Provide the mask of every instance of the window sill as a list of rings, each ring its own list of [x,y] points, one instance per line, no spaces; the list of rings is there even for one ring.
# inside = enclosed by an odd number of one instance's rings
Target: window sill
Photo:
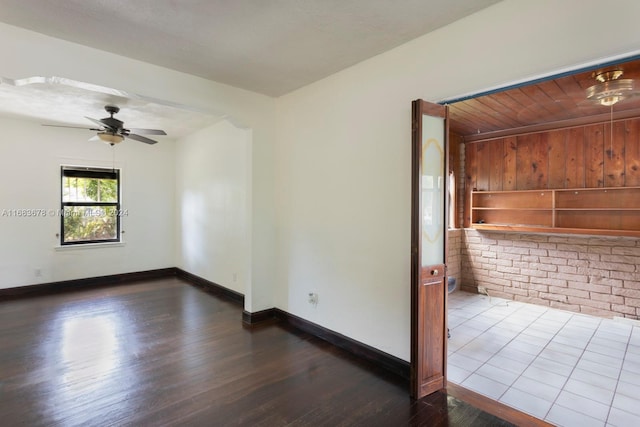
[[[106,248],[123,247],[127,243],[120,241],[122,242],[116,242],[94,243],[79,244],[71,245],[59,245],[54,247],[54,251],[67,251],[72,250],[91,249]]]

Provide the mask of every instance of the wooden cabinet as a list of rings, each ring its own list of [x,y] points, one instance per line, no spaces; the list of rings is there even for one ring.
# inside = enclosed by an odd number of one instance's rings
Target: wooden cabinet
[[[473,191],[471,197],[471,213],[472,227],[479,229],[495,230],[587,234],[603,235],[640,236],[640,187],[616,187],[614,188],[589,188],[513,191]]]

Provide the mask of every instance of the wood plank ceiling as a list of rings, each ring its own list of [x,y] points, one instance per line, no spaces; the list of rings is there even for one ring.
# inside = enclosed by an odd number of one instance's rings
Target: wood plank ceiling
[[[612,111],[614,119],[640,116],[640,96],[633,96],[615,104],[612,108],[587,99],[586,89],[600,82],[595,80],[595,74],[603,70],[622,69],[624,74],[618,79],[636,79],[635,89],[640,90],[640,60],[636,60],[594,69],[566,76],[506,90],[461,101],[450,104],[450,127],[452,132],[463,137],[464,141],[468,142],[547,129],[568,127],[611,120]]]

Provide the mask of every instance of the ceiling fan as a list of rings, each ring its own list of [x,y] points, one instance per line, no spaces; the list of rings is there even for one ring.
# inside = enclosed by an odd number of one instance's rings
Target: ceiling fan
[[[586,91],[586,97],[588,100],[604,106],[612,106],[631,97],[640,95],[640,86],[634,79],[622,79],[623,70],[619,68],[615,68],[596,71],[591,75],[598,83],[587,88]]]
[[[104,108],[111,116],[99,120],[88,117],[84,117],[99,126],[98,128],[87,128],[85,129],[97,132],[97,136],[89,140],[97,139],[107,143],[112,146],[121,142],[126,138],[135,140],[149,144],[154,144],[158,142],[139,134],[156,135],[166,135],[165,131],[157,129],[125,128],[123,122],[113,117],[116,114],[120,111],[119,107],[112,105],[106,105]],[[46,125],[43,126],[79,128],[74,126]]]

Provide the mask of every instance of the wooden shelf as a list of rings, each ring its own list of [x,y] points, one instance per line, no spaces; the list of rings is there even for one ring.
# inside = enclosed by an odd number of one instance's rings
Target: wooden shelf
[[[514,211],[549,211],[552,209],[544,208],[508,208],[509,210]],[[501,208],[491,207],[492,208],[485,207],[477,207],[474,209],[479,210],[505,210]],[[578,210],[576,209],[566,208],[565,210]],[[598,210],[603,210],[605,209],[598,208]],[[593,209],[584,209],[587,210],[595,210]]]
[[[640,209],[634,208],[556,208],[553,210],[558,211],[639,211]],[[477,208],[480,209],[486,209],[484,208]]]
[[[521,231],[547,233],[584,234],[626,236],[640,236],[640,187],[619,187],[615,188],[592,188],[509,191],[473,191],[471,197],[471,211],[472,227],[481,230]]]

